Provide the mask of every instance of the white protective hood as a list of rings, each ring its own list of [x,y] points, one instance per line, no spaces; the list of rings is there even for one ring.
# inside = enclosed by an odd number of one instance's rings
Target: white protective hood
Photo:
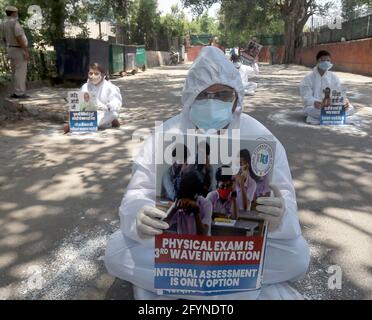
[[[235,90],[238,96],[238,104],[234,114],[232,123],[230,125],[228,129],[239,128],[240,120],[239,120],[243,109],[244,97],[244,89],[239,72],[231,62],[227,60],[223,52],[218,48],[211,46],[203,48],[190,70],[183,89],[182,96],[182,104],[183,108],[182,115],[182,121],[184,126],[183,130],[188,129],[195,128],[190,119],[190,108],[198,95],[203,91],[213,85],[218,84],[229,86]]]

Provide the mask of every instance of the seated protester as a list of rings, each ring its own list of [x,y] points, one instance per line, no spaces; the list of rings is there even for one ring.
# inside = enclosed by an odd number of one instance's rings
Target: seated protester
[[[245,95],[254,95],[256,90],[257,90],[258,84],[254,82],[249,82],[249,77],[253,77],[259,74],[259,68],[257,63],[255,62],[253,65],[253,67],[242,64],[238,55],[232,55],[231,59],[235,66],[239,71],[243,84],[245,92]]]
[[[179,187],[180,181],[182,174],[187,167],[187,161],[189,152],[186,146],[184,144],[183,149],[183,157],[177,154],[177,150],[180,150],[177,145],[172,152],[173,164],[164,174],[162,178],[162,186],[161,197],[170,201],[176,201],[176,196],[179,191]]]
[[[99,63],[93,63],[89,68],[88,79],[87,83],[81,88],[81,92],[88,93],[95,97],[98,112],[97,117],[98,126],[100,129],[104,129],[112,127],[120,127],[119,117],[119,113],[122,106],[122,96],[119,88],[105,79],[105,70]],[[70,131],[69,124],[64,124],[64,132],[67,133]]]
[[[335,90],[342,90],[342,85],[338,77],[332,72],[330,70],[333,66],[331,62],[331,54],[326,51],[320,51],[317,55],[317,65],[310,74],[303,79],[300,85],[300,93],[304,103],[304,112],[306,117],[306,122],[310,124],[320,124],[321,109],[325,106],[323,102],[330,102],[326,98],[326,89]],[[347,117],[352,116],[356,111],[347,98],[345,103]]]
[[[251,209],[251,205],[255,197],[257,185],[253,177],[255,176],[252,170],[251,165],[251,156],[248,150],[240,150],[240,165],[241,167],[239,173],[235,176],[236,184],[237,196],[238,206],[240,210],[248,211]]]
[[[236,199],[237,195],[235,188],[234,180],[232,175],[222,175],[223,168],[227,169],[231,168],[227,166],[223,166],[217,170],[216,175],[217,186],[217,190],[213,191],[208,194],[207,199],[211,202],[213,210],[213,216],[216,217],[231,218],[235,220],[238,219],[238,208]]]
[[[213,169],[211,165],[210,164],[210,145],[207,143],[199,143],[196,157],[195,166],[196,170],[202,175],[203,179],[203,189],[201,194],[203,197],[207,197],[207,196],[212,189]]]
[[[200,299],[195,295],[159,295],[154,285],[154,237],[169,229],[169,225],[163,221],[167,217],[167,213],[155,207],[156,203],[156,164],[155,149],[156,141],[154,133],[147,141],[134,162],[133,176],[128,186],[120,208],[120,229],[112,235],[107,245],[104,262],[109,273],[133,284],[134,299]],[[274,138],[276,142],[275,158],[271,188],[273,192],[271,198],[257,198],[257,210],[262,218],[269,222],[269,232],[266,246],[261,289],[248,292],[232,292],[228,294],[203,297],[210,300],[224,299],[233,300],[272,299],[297,299],[299,294],[295,294],[289,283],[302,279],[307,272],[310,258],[308,245],[302,235],[298,217],[296,197],[285,149],[278,139]],[[206,47],[201,52],[188,73],[182,96],[182,113],[169,120],[157,129],[162,132],[186,134],[189,129],[209,130],[218,134],[225,128],[231,137],[233,129],[240,129],[242,137],[256,136],[261,137],[273,134],[255,119],[242,112],[244,100],[244,88],[238,71],[219,49],[212,47]]]
[[[173,231],[180,235],[211,235],[212,205],[210,202],[200,195],[203,187],[203,183],[201,175],[195,170],[188,170],[181,176],[180,186],[176,201],[170,210],[168,215],[164,222],[169,224],[169,231]]]

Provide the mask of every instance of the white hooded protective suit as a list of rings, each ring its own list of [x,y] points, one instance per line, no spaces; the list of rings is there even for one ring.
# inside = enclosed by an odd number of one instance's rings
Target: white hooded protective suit
[[[253,66],[249,66],[242,64],[241,65],[239,69],[238,68],[242,80],[246,96],[247,95],[253,95],[257,89],[258,85],[254,82],[249,82],[249,78],[255,76],[259,74],[259,68],[256,62],[255,64],[254,62]]]
[[[135,161],[132,179],[129,184],[120,208],[120,230],[111,237],[107,246],[105,258],[105,263],[110,274],[130,282],[139,287],[154,292],[154,239],[143,240],[137,235],[136,217],[140,209],[146,205],[155,206],[155,172],[154,137],[150,137],[145,144]],[[264,285],[261,290],[247,293],[236,293],[222,296],[208,297],[208,299],[256,299],[260,297],[292,298],[293,294],[285,295],[280,284],[296,279],[305,275],[309,264],[309,251],[307,243],[302,236],[298,218],[295,192],[285,151],[282,145],[278,140],[277,145],[273,181],[281,191],[286,203],[286,211],[280,227],[274,232],[269,234],[268,239],[263,279]],[[241,129],[241,136],[273,136],[261,123],[242,113],[244,94],[244,88],[238,71],[233,64],[229,62],[218,48],[206,47],[202,51],[189,72],[183,91],[182,100],[183,110],[181,114],[165,122],[160,130],[171,133],[181,133],[185,134],[187,129],[195,129],[195,125],[191,122],[189,114],[190,108],[198,94],[213,85],[218,84],[230,86],[237,91],[239,102],[229,129]],[[189,300],[201,298],[188,296]],[[279,283],[279,288],[274,288]]]
[[[306,122],[313,124],[319,124],[320,122],[321,110],[314,107],[314,101],[322,102],[324,98],[324,90],[328,88],[342,91],[342,86],[341,82],[337,76],[333,72],[327,71],[322,77],[320,74],[317,67],[315,67],[312,72],[305,77],[300,84],[300,93],[302,98],[304,102],[304,112],[307,117]],[[350,103],[350,108],[347,112],[347,116],[353,115],[356,111],[354,107]]]
[[[92,84],[89,80],[81,89],[82,92],[89,92],[94,94],[97,100],[98,112],[97,117],[98,123],[98,127],[105,128],[111,127],[112,121],[119,118],[119,113],[123,102],[121,93],[119,88],[107,80],[104,79],[97,85]]]

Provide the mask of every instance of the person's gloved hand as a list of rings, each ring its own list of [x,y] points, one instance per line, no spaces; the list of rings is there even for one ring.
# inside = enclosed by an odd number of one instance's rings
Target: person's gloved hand
[[[107,106],[101,103],[100,102],[97,106],[97,110],[107,112],[105,111],[109,111],[108,110]]]
[[[165,222],[160,220],[167,218],[167,213],[164,212],[154,207],[144,206],[139,212],[137,216],[136,223],[138,235],[142,238],[150,238],[163,233],[163,231],[169,229],[169,225]]]
[[[270,187],[273,191],[273,196],[269,197],[263,197],[257,198],[257,203],[258,205],[256,209],[259,213],[260,217],[269,222],[269,231],[272,232],[276,230],[279,226],[281,222],[284,215],[286,209],[285,206],[285,202],[279,189],[275,184],[271,184]]]
[[[315,100],[314,105],[315,108],[320,110],[321,109],[323,105],[322,102],[318,101],[316,101]]]
[[[350,104],[350,102],[348,98],[346,98],[345,101],[345,110],[348,111],[351,109]]]

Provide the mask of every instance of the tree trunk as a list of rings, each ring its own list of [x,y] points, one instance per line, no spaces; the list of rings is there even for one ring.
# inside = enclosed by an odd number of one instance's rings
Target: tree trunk
[[[296,22],[293,18],[287,17],[287,20],[285,20],[285,33],[284,42],[285,48],[284,61],[282,61],[286,64],[288,64],[294,61],[296,52],[295,44],[296,42],[295,26]]]
[[[65,30],[65,21],[66,17],[65,8],[65,0],[56,0],[51,7],[51,19],[52,27],[51,31],[52,33],[52,39],[60,39],[64,38]]]
[[[286,0],[284,4],[281,9],[282,17],[285,23],[285,49],[284,62],[285,64],[294,63],[295,61],[297,50],[301,47],[302,39],[303,29],[307,21],[310,16],[309,9],[312,4],[312,1],[303,0],[299,0],[293,1]]]

